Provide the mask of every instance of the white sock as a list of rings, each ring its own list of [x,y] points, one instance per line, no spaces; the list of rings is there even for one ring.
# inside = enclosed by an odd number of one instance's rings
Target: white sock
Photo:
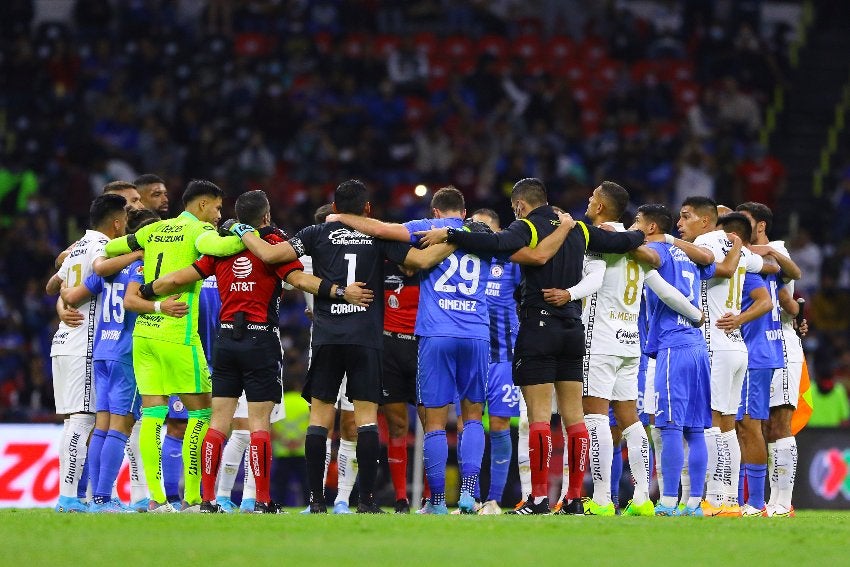
[[[243,465],[244,469],[243,492],[243,500],[247,498],[256,499],[256,485],[249,459],[249,451],[244,451],[244,463]]]
[[[663,471],[661,466],[663,445],[662,440],[661,430],[651,424],[650,429],[650,434],[652,438],[655,455],[655,469],[659,492],[659,494],[663,495],[664,485]]]
[[[719,427],[712,427],[704,430],[708,460],[706,472],[706,499],[712,506],[719,506],[723,503],[723,499],[725,494],[724,488],[723,477],[728,459],[728,449],[725,442],[721,437],[721,433]]]
[[[559,501],[563,501],[566,497],[569,487],[569,466],[568,451],[564,450],[563,455],[562,482]],[[567,443],[568,437],[563,416],[561,419],[561,426],[565,447]],[[610,462],[608,469],[610,472]]]
[[[777,484],[777,472],[776,468],[777,458],[776,452],[777,448],[776,442],[769,442],[767,445],[767,458],[768,474],[767,474],[770,490],[769,499],[766,504],[770,506],[775,504],[778,495]]]
[[[149,497],[148,489],[143,467],[141,461],[139,441],[139,433],[141,424],[141,420],[137,420],[133,427],[125,450],[129,464],[130,478],[130,502],[134,503]]]
[[[63,430],[60,442],[60,464],[59,468],[60,490],[60,496],[66,496],[62,491],[62,481],[67,475],[68,464],[67,453],[63,450],[66,449],[68,432],[70,427],[70,420],[67,418],[63,420]],[[73,497],[77,497],[75,493]]]
[[[635,505],[640,505],[649,499],[649,480],[651,475],[650,471],[649,442],[646,432],[641,422],[636,422],[622,431],[628,450],[628,461],[635,484],[633,500]]]
[[[782,506],[787,509],[790,509],[792,505],[792,497],[796,474],[798,459],[797,445],[795,437],[791,436],[777,440],[775,444],[776,447],[775,458],[776,489],[777,495],[775,503]],[[772,479],[774,473],[770,473]],[[771,501],[773,497],[771,493]]]
[[[340,444],[338,452],[338,479],[337,496],[335,500],[335,504],[341,502],[349,503],[350,495],[355,484],[358,470],[358,464],[356,454],[356,441],[352,441],[340,440]]]
[[[218,472],[218,484],[216,496],[230,499],[234,483],[239,470],[239,466],[243,462],[246,449],[250,443],[250,432],[246,430],[233,430],[222,453],[220,468]]]
[[[591,476],[593,481],[593,502],[601,506],[607,506],[611,501],[610,485],[611,481],[611,471],[613,455],[613,439],[611,434],[608,415],[588,414],[583,417],[588,431],[589,439],[589,460]]]
[[[527,499],[531,493],[531,478],[529,448],[529,424],[527,414],[523,415],[521,414],[519,423],[518,434],[517,459],[518,471],[521,483],[521,491],[523,500]]]
[[[730,456],[729,465],[729,484],[725,485],[726,493],[726,503],[732,505],[738,504],[739,476],[741,465],[741,450],[739,441],[736,432],[733,430],[720,434],[725,440],[728,447]]]
[[[690,496],[691,482],[688,459],[689,457],[689,448],[687,441],[683,441],[684,445],[684,462],[680,480],[681,486],[681,494],[679,502],[680,505],[687,505]],[[704,479],[700,479],[700,482],[704,482]]]
[[[79,413],[69,416],[67,432],[63,437],[60,452],[60,460],[66,460],[65,473],[60,479],[60,495],[69,497],[77,498],[77,491],[87,454],[87,442],[95,422],[95,415]]]
[[[329,465],[331,460],[332,442],[331,438],[329,436],[326,441],[326,454],[324,466],[323,482],[323,486],[325,486],[327,482],[327,477]]]

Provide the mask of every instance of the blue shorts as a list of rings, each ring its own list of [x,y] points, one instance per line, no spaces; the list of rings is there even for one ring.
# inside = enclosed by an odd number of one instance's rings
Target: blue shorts
[[[638,394],[636,404],[638,415],[641,422],[645,427],[650,425],[649,414],[644,412],[644,401],[646,381],[646,376],[648,365],[648,358],[646,354],[641,354],[637,376]]]
[[[774,369],[748,369],[744,379],[741,395],[741,403],[739,406],[736,418],[738,420],[742,420],[744,415],[748,415],[753,419],[765,420],[769,418],[770,390]]]
[[[514,385],[512,377],[512,361],[489,363],[489,375],[487,381],[487,402],[489,415],[500,417],[519,417],[519,405],[520,391],[519,387]]]
[[[658,401],[655,420],[655,425],[660,427],[673,424],[685,427],[711,427],[710,392],[710,364],[707,349],[703,344],[672,348],[658,351],[655,376],[656,397]]]
[[[94,360],[94,366],[96,399],[95,404],[96,412],[108,412],[115,415],[127,415],[131,414],[138,420],[140,416],[141,399],[138,393],[133,365],[111,360]]]
[[[434,408],[446,406],[454,402],[456,393],[461,400],[466,399],[475,403],[484,403],[489,365],[489,341],[476,339],[463,339],[448,337],[421,337],[418,345],[417,402],[427,407]]]
[[[180,419],[189,420],[188,411],[179,396],[175,395],[169,397],[167,418],[174,419]]]

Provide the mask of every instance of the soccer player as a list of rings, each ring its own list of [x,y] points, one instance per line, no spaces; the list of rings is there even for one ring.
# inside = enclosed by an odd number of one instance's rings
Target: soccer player
[[[183,458],[185,478],[184,498],[187,504],[184,511],[197,512],[200,507],[201,454],[200,446],[210,420],[210,380],[198,333],[198,295],[201,285],[198,281],[181,294],[180,300],[188,305],[188,316],[178,319],[161,313],[161,298],[154,301],[154,313],[141,313],[137,319],[133,335],[133,358],[139,392],[142,396],[142,417],[140,435],[142,459],[151,497],[151,511],[172,512],[177,510],[166,498],[162,485],[162,461],[161,430],[168,411],[168,396],[177,393],[188,410],[188,442],[183,444]],[[220,220],[223,192],[216,184],[203,180],[192,180],[188,184],[182,198],[185,209],[178,217],[159,221],[144,227],[135,234],[113,240],[107,245],[106,252],[111,256],[144,249],[144,277],[148,283],[163,274],[189,266],[204,252],[226,255],[238,252],[242,247],[217,236],[214,225]],[[131,282],[125,295],[135,295],[138,291],[138,284]]]
[[[126,199],[128,209],[143,209],[145,206],[135,185],[125,181],[114,181],[105,185],[103,189],[103,194],[107,194],[111,193],[120,195]]]
[[[164,182],[161,178],[153,174],[143,174],[136,179],[133,183],[137,189],[144,207],[154,211],[162,218],[168,218],[169,206],[168,192]]]

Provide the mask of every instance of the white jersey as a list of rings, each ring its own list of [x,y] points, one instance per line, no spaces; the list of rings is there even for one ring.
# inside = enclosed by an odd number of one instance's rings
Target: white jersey
[[[299,258],[299,259],[303,266],[303,272],[306,274],[313,274],[312,257],[306,255]],[[308,308],[312,311],[314,306],[314,295],[307,292],[303,292],[306,304]]]
[[[740,314],[741,308],[743,283],[747,272],[748,256],[755,256],[743,250],[734,274],[730,278],[716,277],[702,281],[701,303],[705,317],[705,322],[702,329],[709,351],[731,351],[748,352],[739,328],[728,334],[715,326],[716,322],[726,313]],[[716,230],[697,237],[694,241],[695,245],[712,250],[716,263],[722,263],[733,244],[722,230]]]
[[[787,361],[791,363],[802,363],[804,358],[804,353],[800,338],[797,334],[792,323],[794,318],[783,310],[780,312],[780,316],[786,351]],[[783,240],[769,242],[768,245],[781,254],[790,258],[790,255]],[[785,283],[785,286],[793,297],[794,291],[794,280]]]
[[[585,266],[601,258],[605,263],[602,285],[597,292],[589,296],[585,302],[582,317],[586,332],[586,349],[588,354],[613,354],[623,357],[639,357],[641,353],[637,322],[645,276],[644,271],[637,262],[622,254],[587,254],[585,260]],[[622,223],[605,223],[614,227],[616,231],[622,232],[626,230]]]
[[[84,317],[82,325],[71,328],[61,321],[52,341],[51,355],[92,356],[96,326],[101,316],[100,293],[76,307]],[[57,274],[67,286],[72,287],[82,284],[93,272],[93,261],[99,257],[106,257],[105,247],[109,240],[103,233],[88,229],[83,236],[73,247],[63,262]]]

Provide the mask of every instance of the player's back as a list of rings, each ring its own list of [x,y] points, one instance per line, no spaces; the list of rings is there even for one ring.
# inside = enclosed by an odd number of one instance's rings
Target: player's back
[[[114,275],[103,278],[94,274],[86,280],[86,287],[93,293],[100,293],[103,305],[101,317],[97,329],[94,360],[109,360],[132,364],[132,333],[137,317],[136,312],[125,310],[123,302],[128,284],[132,281],[141,281],[143,268],[141,261],[135,261]]]
[[[745,278],[742,310],[748,309],[754,302],[750,295],[753,288],[762,286],[766,288],[772,302],[772,309],[766,313],[742,326],[742,334],[748,350],[748,367],[756,369],[765,368],[781,368],[785,365],[783,333],[780,318],[780,310],[777,297],[780,284],[778,274],[771,274],[764,276],[758,274],[748,273]]]
[[[794,317],[781,309],[780,315],[786,350],[789,361],[800,362],[803,360],[804,356],[801,340],[794,327]],[[788,257],[790,256],[784,241],[779,240],[769,242],[769,246]],[[795,288],[795,281],[791,280],[782,284],[790,293],[793,298]]]
[[[489,318],[490,340],[490,362],[494,363],[512,360],[515,341],[519,325],[517,310],[516,292],[522,278],[519,265],[511,262],[494,259],[491,264],[486,284],[486,292]]]

